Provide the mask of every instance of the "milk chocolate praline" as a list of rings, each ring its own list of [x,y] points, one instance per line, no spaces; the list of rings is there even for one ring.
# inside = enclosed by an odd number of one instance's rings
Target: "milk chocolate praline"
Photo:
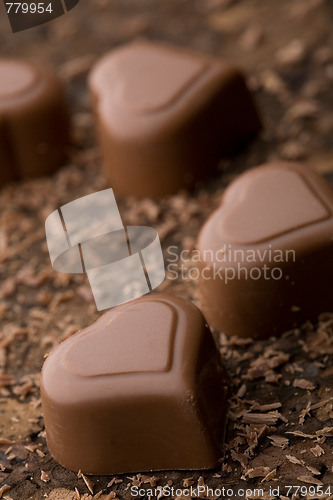
[[[119,194],[141,197],[148,196],[155,197],[172,194],[181,189],[190,189],[197,186],[199,182],[208,177],[222,157],[228,154],[259,129],[260,123],[256,110],[242,74],[237,68],[216,58],[197,54],[178,48],[146,42],[140,42],[117,48],[104,56],[93,69],[89,80],[96,112],[105,173],[111,187]]]
[[[65,158],[69,137],[69,114],[63,88],[55,75],[49,70],[42,66],[15,59],[0,59],[0,186],[10,181],[34,177],[51,173],[62,164]]]
[[[225,191],[220,208],[213,213],[201,230],[197,244],[200,255],[199,292],[202,310],[210,326],[229,334],[245,337],[268,337],[300,325],[307,320],[316,320],[318,313],[333,310],[331,287],[333,276],[333,192],[321,176],[301,164],[280,162],[264,165],[253,169],[238,177]]]
[[[216,467],[220,457],[227,409],[226,400],[228,381],[216,345],[200,311],[189,301],[169,295],[163,294],[147,296],[114,308],[102,316],[97,322],[60,344],[45,361],[41,381],[42,404],[49,449],[56,460],[68,469],[96,474],[109,474],[167,469],[203,469]]]

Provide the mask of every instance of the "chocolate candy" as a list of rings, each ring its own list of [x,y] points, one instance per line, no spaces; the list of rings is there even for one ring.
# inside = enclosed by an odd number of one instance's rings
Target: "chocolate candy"
[[[163,294],[147,296],[114,308],[102,316],[97,322],[60,344],[47,359],[42,370],[41,390],[45,424],[49,449],[56,460],[68,469],[96,474],[108,474],[166,469],[203,469],[217,466],[221,451],[220,447],[223,436],[226,410],[227,377],[213,338],[199,310],[189,301],[169,295]]]
[[[202,310],[209,324],[219,330],[234,335],[245,337],[265,337],[278,334],[307,320],[316,320],[318,313],[333,310],[332,286],[333,274],[333,192],[320,175],[302,165],[290,163],[272,163],[255,168],[237,178],[226,190],[220,208],[214,212],[202,229],[197,243],[200,256],[200,267],[199,289]]]
[[[141,197],[170,195],[183,188],[192,188],[209,175],[221,159],[260,127],[259,119],[250,94],[246,87],[242,74],[228,63],[206,56],[201,56],[176,48],[144,42],[129,45],[110,52],[97,63],[90,76],[90,86],[94,99],[99,128],[99,134],[104,160],[105,172],[109,183],[116,193]]]
[[[69,115],[62,87],[54,74],[42,67],[19,60],[1,59],[0,64],[0,186],[10,181],[48,174],[54,171],[64,161],[69,132]]]

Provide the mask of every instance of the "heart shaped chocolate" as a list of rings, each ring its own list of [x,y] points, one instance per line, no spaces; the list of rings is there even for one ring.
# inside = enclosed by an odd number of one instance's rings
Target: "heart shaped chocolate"
[[[319,197],[310,187],[301,173],[286,167],[273,166],[269,169],[253,171],[252,176],[245,178],[246,182],[241,183],[244,178],[230,188],[229,193],[229,200],[233,195],[233,201],[226,203],[228,210],[226,214],[222,219],[220,230],[228,242],[235,244],[244,244],[257,243],[270,240],[294,230],[323,220],[329,217],[330,213]]]
[[[69,112],[64,91],[60,82],[52,72],[42,66],[15,59],[0,59],[0,187],[4,184],[11,181],[44,175],[51,173],[64,162],[69,141]]]
[[[318,174],[302,165],[282,162],[269,164],[252,169],[239,177],[229,186],[224,195],[221,206],[210,218],[201,230],[198,241],[198,247],[201,257],[199,287],[202,309],[209,324],[220,330],[233,335],[263,337],[278,334],[308,319],[315,320],[320,311],[333,310],[333,302],[328,284],[333,276],[333,194],[330,188]]]
[[[110,76],[111,84],[115,84],[114,76],[116,75],[115,91],[119,93],[119,105],[134,113],[152,113],[172,105],[186,90],[196,80],[205,69],[206,63],[191,55],[182,53],[177,54],[170,50],[161,51],[158,47],[144,44],[133,45],[132,50],[114,57],[114,70],[111,63],[108,69],[108,75]]]
[[[200,311],[188,301],[168,295],[149,295],[112,309],[87,329],[81,331],[58,346],[47,359],[43,368],[41,380],[42,402],[49,449],[56,460],[71,470],[97,474],[108,474],[169,469],[197,469],[216,467],[221,451],[220,446],[226,414],[227,377],[213,338]]]
[[[116,49],[104,56],[92,70],[89,81],[99,127],[99,134],[107,179],[116,193],[141,197],[151,196],[156,197],[172,194],[181,189],[190,189],[196,186],[216,168],[220,159],[229,154],[260,128],[260,122],[250,94],[240,71],[219,59],[197,54],[175,47],[147,42],[136,42]]]
[[[176,324],[176,312],[172,304],[156,301],[152,309],[150,301],[142,304],[131,304],[124,310],[112,315],[112,319],[105,324],[105,326],[75,338],[64,353],[62,363],[65,369],[72,373],[84,377],[115,375],[130,373],[167,372],[170,368],[173,355],[173,347]],[[137,335],[141,347],[138,351],[137,344],[133,340]],[[137,332],[139,324],[144,336]]]

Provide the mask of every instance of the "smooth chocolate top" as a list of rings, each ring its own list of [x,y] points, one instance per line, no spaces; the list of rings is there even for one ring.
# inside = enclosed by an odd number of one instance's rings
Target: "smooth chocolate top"
[[[120,375],[132,373],[168,372],[172,364],[174,338],[176,327],[176,314],[172,305],[156,300],[153,309],[150,302],[142,303],[139,309],[135,303],[126,308],[126,313],[115,315],[110,323],[106,326],[91,332],[73,342],[65,352],[62,358],[63,367],[70,373],[85,377],[92,377],[112,375]],[[140,329],[146,334],[140,336]]]
[[[112,84],[112,65],[118,75],[117,86],[114,91],[119,92],[119,104],[131,111],[137,113],[152,113],[170,105],[197,79],[205,67],[204,63],[196,58],[179,53],[174,54],[166,50],[162,51],[156,47],[144,46],[133,46],[132,50],[119,57],[116,56],[107,70],[105,80],[102,85]],[[151,73],[150,68],[154,68],[154,79]]]
[[[330,229],[330,224],[325,222],[332,218],[333,208],[333,198],[331,189],[327,184],[317,173],[306,167],[297,163],[277,162],[257,167],[239,176],[225,191],[220,208],[215,211],[203,227],[199,235],[198,246],[200,250],[222,248],[224,244],[230,244],[235,247],[258,246],[264,246],[273,241],[276,248],[292,248],[301,253],[311,248],[316,242],[315,237],[324,236]]]
[[[133,113],[142,114],[149,114],[172,105],[200,75],[206,66],[205,62],[197,57],[180,51],[178,52],[169,48],[157,45],[138,43],[115,51],[105,56],[100,62],[92,74],[90,83],[97,92],[105,93],[105,100],[110,99],[113,103]]]
[[[224,203],[229,209],[221,221],[220,229],[226,239],[232,243],[247,244],[266,241],[294,230],[324,220],[330,216],[330,212],[317,193],[313,190],[309,181],[302,171],[289,169],[287,165],[273,165],[268,168],[256,169],[246,174],[234,183],[224,198]]]
[[[36,81],[37,77],[36,73],[30,65],[22,61],[8,60],[0,60],[0,100],[20,94],[30,89]]]
[[[0,59],[0,120],[4,118],[8,121],[17,121],[22,119],[27,113],[32,115],[31,123],[35,121],[42,111],[42,115],[49,105],[48,100],[54,98],[55,87],[57,87],[56,93],[60,91],[61,86],[55,74],[46,67],[34,63],[19,59],[5,59]],[[32,130],[37,126],[33,123]]]
[[[170,374],[180,372],[193,376],[189,359],[198,354],[192,351],[202,333],[203,323],[198,310],[190,302],[171,296],[161,294],[146,296],[113,309],[104,314],[98,321],[62,344],[47,360],[45,364],[43,382],[50,397],[64,400],[70,379],[76,387],[75,394],[68,394],[69,400],[78,400],[87,398],[98,399],[106,389],[99,385],[97,378],[108,381],[109,391],[122,389],[126,392],[136,391],[135,387],[144,387],[148,381],[147,392],[166,391],[170,382],[169,376],[164,379],[150,377],[152,372]],[[130,385],[128,377],[132,374]],[[187,339],[191,336],[192,340]]]

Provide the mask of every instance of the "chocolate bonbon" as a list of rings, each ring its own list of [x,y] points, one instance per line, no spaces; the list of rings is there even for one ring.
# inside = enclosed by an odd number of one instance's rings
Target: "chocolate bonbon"
[[[259,337],[265,337],[278,334],[307,320],[316,320],[318,313],[333,310],[331,287],[333,276],[333,191],[321,176],[304,166],[294,163],[278,162],[257,167],[237,178],[226,190],[220,208],[213,213],[200,232],[197,245],[200,256],[199,291],[202,310],[209,324],[219,330],[233,335]]]
[[[56,460],[70,470],[95,474],[107,474],[168,469],[201,469],[217,467],[220,456],[227,408],[226,403],[228,380],[213,338],[200,311],[191,302],[169,295],[162,294],[147,296],[114,308],[105,314],[94,324],[60,344],[45,361],[41,381],[42,404],[49,449]]]
[[[10,181],[48,174],[54,171],[64,161],[69,135],[69,114],[62,86],[54,74],[46,68],[20,60],[8,59],[0,59],[0,186]]]
[[[97,63],[90,76],[90,84],[96,111],[105,172],[110,185],[118,194],[139,196],[161,196],[175,193],[180,189],[192,188],[212,172],[221,158],[259,129],[260,123],[255,107],[242,75],[239,70],[227,63],[211,57],[198,55],[177,48],[145,42],[129,44],[110,52]]]

